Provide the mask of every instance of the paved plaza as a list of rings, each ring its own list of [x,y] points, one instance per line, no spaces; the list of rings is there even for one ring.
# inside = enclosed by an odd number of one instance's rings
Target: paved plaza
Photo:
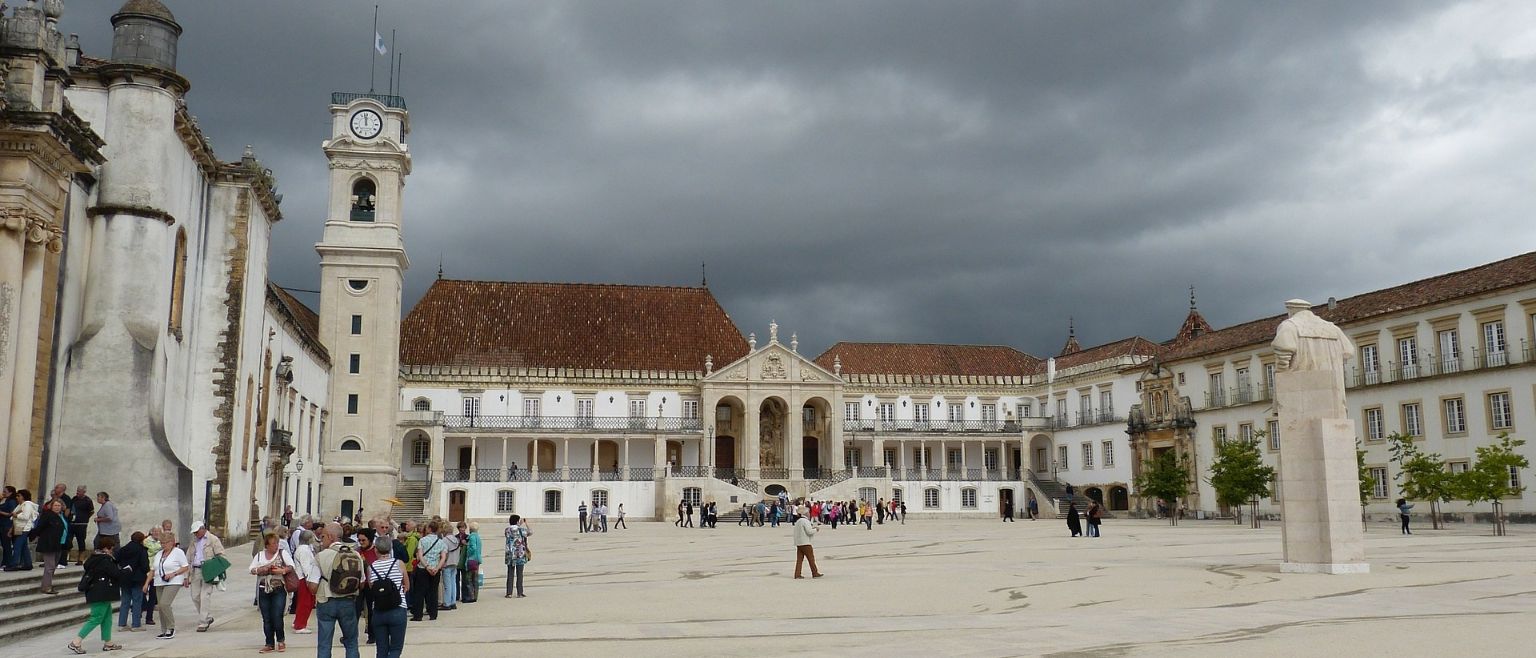
[[[1519,632],[1536,622],[1536,529],[1514,526],[1510,538],[1488,537],[1488,525],[1458,526],[1404,537],[1392,525],[1373,525],[1366,534],[1372,574],[1358,576],[1280,575],[1278,523],[1257,530],[1209,521],[1164,522],[1109,519],[1102,539],[1068,538],[1064,523],[1053,519],[1009,524],[977,520],[913,520],[904,525],[823,529],[816,548],[825,579],[792,580],[790,528],[680,529],[665,523],[634,523],[634,529],[579,535],[574,523],[533,522],[535,559],[527,568],[527,599],[501,599],[500,528],[485,528],[492,570],[480,602],[409,627],[405,656],[662,655],[1296,655],[1304,650],[1359,655],[1486,655],[1529,651]],[[178,656],[253,655],[261,645],[259,617],[248,602],[249,578],[233,583],[220,602],[227,610],[208,634],[186,632],[166,643],[136,633],[122,639],[129,655]],[[25,642],[16,655],[62,655],[67,632]],[[315,635],[288,635],[288,654],[314,655]]]

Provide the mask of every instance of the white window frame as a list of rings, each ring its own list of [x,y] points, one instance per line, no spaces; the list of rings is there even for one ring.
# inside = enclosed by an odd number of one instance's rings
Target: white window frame
[[[940,490],[936,487],[928,487],[924,489],[924,509],[940,509]]]
[[[543,492],[542,508],[544,514],[558,514],[562,513],[563,507],[563,492],[559,489],[545,489]]]
[[[1459,372],[1460,368],[1460,350],[1459,331],[1455,327],[1437,332],[1437,340],[1440,352],[1440,372],[1445,373]]]
[[[913,401],[913,419],[915,423],[925,423],[929,422],[930,416],[930,410],[927,404]]]
[[[1509,465],[1509,488],[1518,490],[1521,485],[1521,481],[1519,471],[1519,467],[1515,465]]]
[[[1442,402],[1442,413],[1444,414],[1445,424],[1447,434],[1461,434],[1467,432],[1467,428],[1465,408],[1465,399],[1461,397],[1445,398]]]
[[[1379,441],[1384,439],[1384,431],[1382,411],[1380,407],[1372,407],[1364,410],[1365,422],[1365,437],[1367,441]]]
[[[1389,487],[1390,480],[1388,474],[1388,469],[1384,466],[1373,466],[1369,468],[1369,474],[1375,481],[1373,485],[1372,498],[1379,499],[1385,499],[1389,497],[1390,490]]]
[[[594,398],[583,397],[576,400],[576,414],[578,418],[587,419],[594,418],[595,402]]]
[[[1093,442],[1089,441],[1081,443],[1081,458],[1083,470],[1089,470],[1094,468],[1094,447]]]
[[[1511,394],[1507,391],[1500,391],[1487,394],[1486,399],[1489,411],[1490,429],[1495,430],[1506,430],[1514,428],[1513,412]]]
[[[961,489],[961,507],[964,509],[975,509],[978,507],[977,502],[977,490],[972,487],[966,487]]]
[[[499,489],[496,495],[497,514],[508,514],[515,513],[516,491],[511,489]]]
[[[699,419],[700,404],[699,400],[686,399],[682,401],[682,417],[686,419]]]
[[[883,448],[882,452],[883,466],[891,468],[897,468],[897,448]]]
[[[647,414],[647,400],[643,398],[637,398],[628,400],[628,417],[632,419],[637,418],[645,418]]]
[[[1057,468],[1060,470],[1070,470],[1069,461],[1069,451],[1067,445],[1058,445],[1058,461]]]
[[[844,409],[845,421],[855,421],[860,420],[860,406],[858,402],[845,402]]]
[[[607,505],[609,498],[609,492],[605,489],[594,489],[590,491],[589,498],[592,506],[592,510],[595,514],[596,508],[600,505]]]
[[[981,419],[984,424],[988,424],[989,426],[997,421],[997,405],[984,403],[981,406]]]
[[[1405,336],[1398,339],[1398,355],[1401,368],[1401,377],[1406,378],[1416,378],[1418,374],[1418,352],[1416,336]]]
[[[481,406],[479,397],[475,396],[468,396],[463,398],[461,406],[464,416],[473,417],[479,416]]]
[[[1104,468],[1113,468],[1115,464],[1114,459],[1114,442],[1110,440],[1106,440],[1101,442],[1102,450],[1102,460]]]
[[[1276,451],[1281,450],[1279,420],[1269,420],[1267,425],[1269,448]]]
[[[885,423],[895,422],[896,418],[896,406],[894,402],[881,402],[876,405],[877,411],[877,417],[880,422]]]
[[[1380,367],[1379,349],[1376,344],[1360,345],[1361,363],[1361,368],[1364,374],[1363,384],[1374,384],[1379,383],[1380,379],[1379,371]]]
[[[682,492],[683,502],[690,503],[696,508],[700,506],[702,499],[702,488],[698,487],[685,487]]]
[[[425,437],[414,439],[412,446],[412,466],[424,466],[428,464],[430,460],[431,441]]]
[[[1417,403],[1407,403],[1402,405],[1403,427],[1404,433],[1411,437],[1423,437],[1423,417],[1421,404]]]
[[[1486,366],[1501,366],[1507,364],[1507,343],[1503,319],[1482,323],[1483,342],[1485,362]]]
[[[946,418],[948,422],[957,424],[963,422],[963,416],[964,410],[963,405],[957,404],[949,404]]]
[[[525,397],[522,401],[522,412],[524,417],[533,418],[538,418],[542,416],[542,400],[538,397]]]
[[[1254,433],[1252,423],[1243,423],[1239,425],[1239,433],[1240,439],[1246,443],[1251,443],[1254,438]]]

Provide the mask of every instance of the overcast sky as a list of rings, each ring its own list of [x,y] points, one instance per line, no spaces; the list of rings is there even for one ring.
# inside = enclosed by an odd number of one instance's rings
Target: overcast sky
[[[1060,350],[1070,315],[1085,346],[1139,334],[1160,342],[1176,332],[1195,284],[1201,311],[1217,328],[1283,311],[1280,301],[1299,296],[1320,302],[1516,255],[1536,246],[1536,166],[1536,3],[962,2],[416,2],[383,2],[379,31],[398,30],[415,168],[406,187],[407,309],[435,278],[440,253],[448,277],[501,280],[696,285],[707,261],[709,286],[743,331],[764,335],[772,317],[812,355],[839,340],[1008,344],[1044,357]],[[374,2],[166,0],[182,25],[179,70],[193,82],[188,102],[222,158],[233,161],[248,143],[279,180],[285,220],[275,229],[271,268],[279,285],[314,289],[324,209],[329,92],[367,91]],[[62,30],[80,33],[87,54],[108,56],[114,0],[66,0]],[[376,89],[388,87],[386,59],[379,58]]]

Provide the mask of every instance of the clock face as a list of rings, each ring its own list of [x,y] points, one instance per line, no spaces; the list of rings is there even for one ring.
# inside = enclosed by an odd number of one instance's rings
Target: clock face
[[[379,114],[372,110],[364,109],[353,114],[350,120],[350,129],[357,136],[364,139],[370,139],[375,137],[382,131],[382,120]]]

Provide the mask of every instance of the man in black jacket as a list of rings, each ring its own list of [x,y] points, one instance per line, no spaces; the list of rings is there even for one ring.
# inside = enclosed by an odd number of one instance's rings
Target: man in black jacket
[[[70,517],[70,537],[76,547],[70,550],[75,562],[82,566],[91,553],[86,547],[86,539],[89,523],[94,519],[95,509],[94,501],[86,492],[86,486],[77,486],[74,497],[69,501]],[[62,566],[67,566],[70,560],[67,558]]]

